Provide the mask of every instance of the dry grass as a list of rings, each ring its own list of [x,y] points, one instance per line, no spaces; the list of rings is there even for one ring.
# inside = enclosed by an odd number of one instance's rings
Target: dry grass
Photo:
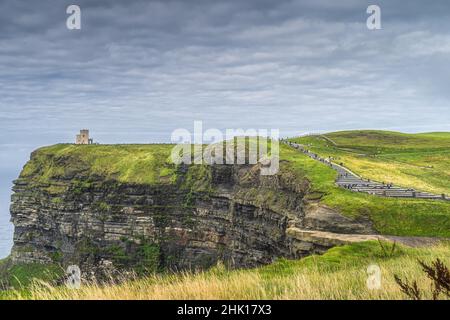
[[[22,293],[16,292],[13,299],[89,299],[96,300],[127,299],[144,299],[148,300],[169,299],[306,299],[335,299],[339,300],[356,299],[407,299],[394,280],[395,274],[405,279],[416,279],[420,287],[427,291],[431,283],[424,275],[417,261],[418,257],[427,261],[440,257],[446,263],[450,263],[450,245],[441,245],[425,249],[405,249],[401,254],[394,257],[383,257],[369,254],[365,257],[360,257],[361,252],[357,252],[355,256],[348,256],[350,245],[342,251],[338,248],[329,255],[308,258],[298,261],[283,261],[283,268],[270,267],[248,270],[227,270],[220,266],[209,271],[195,274],[185,273],[175,275],[155,276],[127,281],[121,284],[114,284],[103,286],[96,284],[86,285],[77,290],[53,287],[44,283],[36,283],[30,292]],[[381,290],[369,290],[366,285],[367,278],[366,269],[371,262],[379,265],[382,271]],[[349,263],[337,261],[340,257]],[[431,294],[424,297],[431,300]]]

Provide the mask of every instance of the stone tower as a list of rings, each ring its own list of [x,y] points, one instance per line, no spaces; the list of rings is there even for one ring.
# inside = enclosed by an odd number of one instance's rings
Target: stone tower
[[[85,129],[81,130],[80,131],[80,135],[79,133],[76,137],[76,144],[92,144],[92,139],[89,138],[89,130]]]

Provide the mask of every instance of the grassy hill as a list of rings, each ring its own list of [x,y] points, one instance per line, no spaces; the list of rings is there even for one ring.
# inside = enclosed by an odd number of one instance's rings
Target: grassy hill
[[[422,298],[431,299],[430,288],[431,282],[423,273],[416,259],[430,263],[439,257],[447,266],[450,262],[450,245],[444,243],[428,248],[409,248],[397,246],[392,250],[392,245],[384,244],[387,252],[376,242],[366,242],[333,248],[321,256],[312,256],[297,260],[280,260],[268,266],[246,270],[228,270],[220,265],[208,271],[197,273],[167,274],[151,276],[103,286],[95,284],[82,286],[80,290],[70,290],[63,287],[56,287],[46,284],[37,283],[30,289],[19,291],[0,292],[0,298],[11,299],[137,299],[302,299],[407,299],[395,282],[394,275],[398,275],[403,279],[416,279],[419,288],[424,292]],[[366,282],[368,278],[367,269],[371,265],[377,265],[381,270],[381,288],[373,290],[368,289]]]
[[[290,139],[295,142],[307,145],[309,149],[325,157],[332,156],[337,164],[341,162],[348,168],[364,177],[381,182],[393,182],[398,185],[439,194],[450,194],[450,133],[436,133],[408,134],[386,131],[363,130],[365,131],[346,131],[330,133],[318,136],[313,136]]]

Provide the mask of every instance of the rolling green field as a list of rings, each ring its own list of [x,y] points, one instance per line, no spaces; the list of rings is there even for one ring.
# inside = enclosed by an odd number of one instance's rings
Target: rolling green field
[[[426,191],[436,194],[450,194],[450,133],[438,133],[408,134],[385,131],[345,131],[325,134],[318,136],[312,136],[289,139],[305,145],[314,152],[326,157],[330,156],[334,158],[336,163],[342,163],[349,169],[365,178],[369,178],[376,181],[389,183],[390,182],[400,186],[414,188],[421,191]]]

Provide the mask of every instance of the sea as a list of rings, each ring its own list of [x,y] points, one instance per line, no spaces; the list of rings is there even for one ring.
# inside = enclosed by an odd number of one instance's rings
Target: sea
[[[0,259],[7,257],[10,253],[13,241],[13,226],[10,222],[10,215],[9,211],[11,192],[12,182],[15,178],[15,173],[6,171],[0,171]]]

